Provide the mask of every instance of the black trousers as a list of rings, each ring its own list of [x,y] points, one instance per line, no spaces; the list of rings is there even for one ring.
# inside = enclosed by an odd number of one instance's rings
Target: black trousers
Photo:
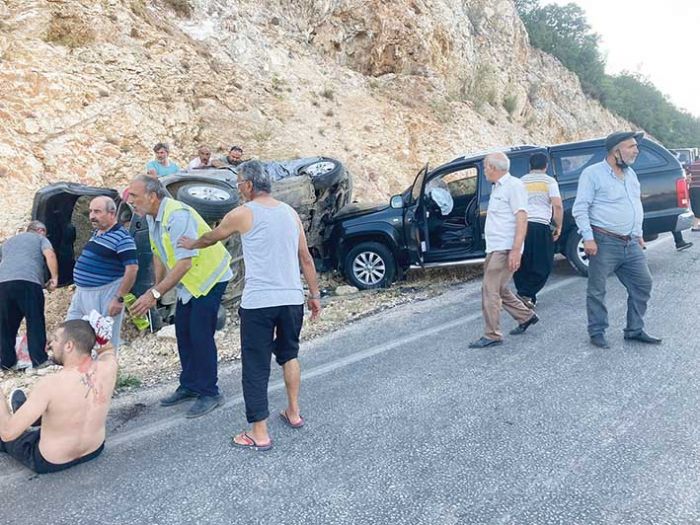
[[[219,396],[218,381],[217,348],[214,338],[218,311],[222,297],[228,283],[222,282],[215,285],[207,294],[197,298],[192,298],[185,304],[178,300],[175,317],[175,328],[177,340],[177,344],[182,370],[180,376],[180,385],[185,388],[201,396]]]
[[[247,422],[252,423],[267,419],[269,415],[267,392],[271,367],[271,356],[275,355],[277,363],[281,366],[298,357],[299,339],[303,321],[303,305],[287,305],[281,306],[253,309],[239,308],[241,338],[242,382]]]
[[[26,319],[28,350],[33,366],[43,363],[47,359],[44,308],[44,296],[42,287],[38,284],[27,281],[15,281],[0,282],[0,367],[5,368],[10,368],[16,364],[17,358],[15,350],[16,338],[22,319]]]
[[[545,285],[553,267],[554,249],[554,243],[549,225],[529,221],[520,268],[513,276],[518,295],[526,297],[536,301],[536,296]]]

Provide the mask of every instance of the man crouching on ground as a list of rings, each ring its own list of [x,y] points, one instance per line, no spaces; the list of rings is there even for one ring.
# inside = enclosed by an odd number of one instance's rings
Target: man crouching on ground
[[[272,353],[282,368],[288,397],[288,407],[279,414],[283,421],[292,428],[300,428],[305,423],[299,411],[300,367],[298,361],[299,339],[303,318],[304,293],[300,275],[300,266],[310,290],[309,303],[313,319],[317,318],[321,310],[319,289],[313,259],[309,252],[303,227],[295,209],[271,197],[271,180],[259,161],[248,161],[239,167],[237,188],[247,202],[228,213],[218,227],[196,239],[182,237],[179,244],[188,249],[205,248],[236,233],[241,233],[245,272],[245,284],[239,313],[241,321],[242,383],[247,419],[253,429],[236,435],[233,440],[234,445],[257,451],[269,450],[272,446],[267,426],[269,414],[267,393]]]
[[[103,451],[106,432],[105,423],[115,385],[118,367],[113,348],[109,344],[97,350],[98,356],[93,360],[91,353],[96,341],[95,333],[89,322],[82,320],[71,320],[63,323],[55,332],[50,342],[54,360],[64,368],[57,373],[42,378],[36,385],[27,399],[20,389],[13,392],[10,400],[13,415],[8,409],[4,400],[0,400],[0,451],[8,454],[38,474],[60,471],[95,458]],[[40,428],[29,429],[40,424]]]

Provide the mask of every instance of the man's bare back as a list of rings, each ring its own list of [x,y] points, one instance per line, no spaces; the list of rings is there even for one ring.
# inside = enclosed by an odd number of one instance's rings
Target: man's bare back
[[[94,458],[101,453],[105,439],[105,425],[111,399],[115,386],[118,366],[113,348],[109,345],[99,349],[97,360],[90,356],[96,341],[95,332],[87,321],[71,320],[63,323],[54,333],[50,344],[56,361],[65,366],[59,373],[42,378],[36,385],[25,402],[23,394],[15,403],[14,394],[11,402],[15,410],[11,415],[4,401],[0,399],[0,451],[7,453],[38,473],[54,472]],[[41,417],[41,430],[29,430]]]
[[[105,423],[115,385],[117,372],[117,363],[113,352],[103,353],[97,360],[89,359],[76,369],[65,369],[56,374],[42,379],[47,385],[40,390],[50,392],[51,396],[46,405],[46,409],[42,416],[41,435],[39,446],[41,454],[47,461],[58,464],[68,462],[88,454],[100,447],[105,439]],[[27,404],[32,402],[33,393],[28,399]],[[22,406],[17,415],[26,407]]]

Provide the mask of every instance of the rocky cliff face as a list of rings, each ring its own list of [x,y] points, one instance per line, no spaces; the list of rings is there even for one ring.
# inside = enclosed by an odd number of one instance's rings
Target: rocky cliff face
[[[143,170],[154,142],[167,141],[173,145],[172,158],[182,165],[194,157],[198,143],[222,150],[233,143],[243,145],[247,155],[267,159],[323,154],[342,159],[353,173],[358,200],[377,200],[403,189],[426,161],[434,165],[475,149],[520,143],[551,143],[604,134],[615,128],[630,126],[582,95],[578,80],[554,59],[531,48],[511,0],[162,0],[154,3],[141,0],[0,0],[0,234],[12,233],[28,216],[34,190],[59,179],[118,187]]]

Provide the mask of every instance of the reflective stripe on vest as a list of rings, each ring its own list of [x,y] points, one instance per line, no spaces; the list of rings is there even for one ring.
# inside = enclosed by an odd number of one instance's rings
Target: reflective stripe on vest
[[[231,261],[230,255],[221,242],[206,248],[200,249],[198,255],[192,257],[192,266],[180,281],[192,296],[196,298],[207,294],[221,279],[229,268]],[[197,223],[197,236],[199,237],[212,230],[194,209],[187,205],[166,197],[161,224],[161,239],[165,254],[161,253],[156,243],[150,240],[152,250],[164,263],[168,270],[172,269],[177,262],[168,229],[162,226],[167,225],[171,214],[176,211],[183,210],[188,210]]]

